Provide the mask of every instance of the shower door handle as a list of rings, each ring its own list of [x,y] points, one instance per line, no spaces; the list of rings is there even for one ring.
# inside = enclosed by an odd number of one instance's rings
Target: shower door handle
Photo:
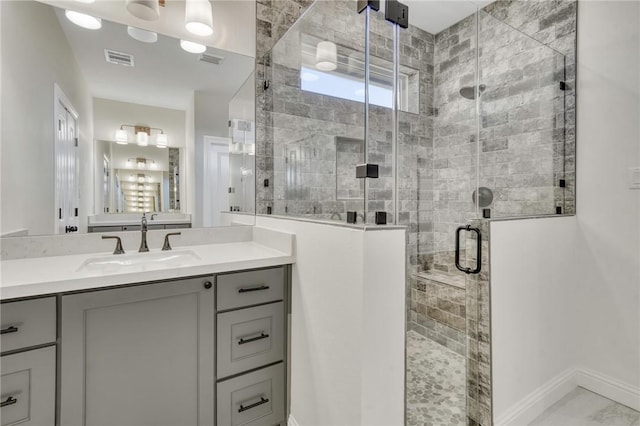
[[[455,238],[455,265],[457,269],[468,274],[478,274],[481,270],[481,264],[482,260],[481,253],[481,246],[482,242],[480,229],[467,225],[465,226],[461,226],[456,229]],[[460,231],[475,232],[477,236],[476,268],[472,269],[468,267],[463,267],[460,263]]]

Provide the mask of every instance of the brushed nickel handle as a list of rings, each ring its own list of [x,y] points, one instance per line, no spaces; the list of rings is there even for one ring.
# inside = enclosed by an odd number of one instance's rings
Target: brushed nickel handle
[[[101,239],[116,239],[117,241],[115,249],[113,253],[114,254],[124,254],[125,252],[122,246],[121,240],[120,237],[116,236],[107,236],[103,235]]]
[[[181,232],[172,232],[174,233],[169,233],[165,235],[164,243],[162,248],[162,252],[163,251],[173,250],[172,249],[170,245],[169,238],[171,236],[176,236],[181,235]]]

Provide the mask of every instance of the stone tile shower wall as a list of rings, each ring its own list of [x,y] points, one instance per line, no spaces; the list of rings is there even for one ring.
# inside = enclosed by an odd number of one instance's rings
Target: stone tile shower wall
[[[556,127],[557,131],[553,136],[554,164],[553,172],[554,184],[554,196],[555,206],[563,206],[562,213],[575,214],[575,149],[576,145],[575,132],[575,122],[576,32],[577,0],[512,1],[500,0],[486,6],[483,10],[498,20],[518,30],[545,45],[565,55],[565,73],[564,80],[567,84],[567,88],[564,93],[564,115],[557,118],[558,123],[564,121],[564,132],[560,135],[560,126]],[[559,179],[566,179],[566,188],[558,187]],[[525,214],[537,214],[526,211]]]

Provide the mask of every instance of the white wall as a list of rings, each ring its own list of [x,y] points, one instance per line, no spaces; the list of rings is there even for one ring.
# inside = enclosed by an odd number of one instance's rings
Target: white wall
[[[559,396],[567,385],[580,385],[640,410],[640,190],[630,191],[628,168],[640,166],[640,3],[620,1],[580,1],[578,9],[577,132],[577,217],[497,222],[491,224],[492,310],[495,419],[524,419],[550,401],[546,397]]]
[[[399,425],[403,423],[404,404],[403,399],[404,386],[405,230],[364,231],[356,229],[315,223],[257,216],[256,225],[295,233],[296,262],[293,269],[291,330],[291,413],[298,425]]]
[[[162,129],[168,138],[168,146],[181,148],[185,146],[186,119],[184,110],[172,109],[97,98],[94,98],[93,102],[95,126],[95,139],[114,141],[116,131],[123,124],[134,125],[141,124]],[[124,127],[129,134],[130,142],[135,141],[134,129],[130,127]],[[154,145],[158,130],[152,130],[152,134],[149,140],[149,145]]]
[[[582,254],[579,271],[581,329],[583,341],[579,362],[586,368],[594,370],[640,389],[640,190],[629,190],[629,167],[640,167],[640,1],[581,1],[578,8],[578,33],[577,180],[578,184],[577,199],[579,242]],[[640,393],[635,407],[640,410]]]
[[[1,213],[0,234],[26,228],[30,234],[51,234],[55,231],[54,182],[54,83],[58,84],[78,112],[79,137],[80,189],[80,230],[86,229],[86,216],[93,212],[93,117],[91,100],[83,77],[52,8],[36,2],[1,1],[2,21],[0,25],[2,45],[2,100],[2,131],[0,139],[2,153],[1,176]]]
[[[577,250],[577,222],[575,217],[558,217],[541,219],[492,222],[490,231],[491,251],[492,358],[494,401],[494,418],[498,425],[508,423],[505,419],[518,414],[519,404],[537,390],[575,365],[581,343],[581,323],[576,312],[578,301],[582,293],[576,272],[581,259]],[[519,418],[517,425],[527,424],[530,419]],[[571,389],[562,389],[559,396]]]

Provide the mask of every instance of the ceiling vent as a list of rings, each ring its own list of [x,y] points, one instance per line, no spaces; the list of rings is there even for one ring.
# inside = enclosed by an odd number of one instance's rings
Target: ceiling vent
[[[130,67],[134,67],[134,59],[132,55],[126,53],[114,51],[113,50],[106,49],[104,50],[106,62],[110,63]]]
[[[224,58],[224,57],[214,55],[212,54],[204,53],[200,55],[199,59],[200,61],[210,63],[215,65],[219,65],[223,62]]]

